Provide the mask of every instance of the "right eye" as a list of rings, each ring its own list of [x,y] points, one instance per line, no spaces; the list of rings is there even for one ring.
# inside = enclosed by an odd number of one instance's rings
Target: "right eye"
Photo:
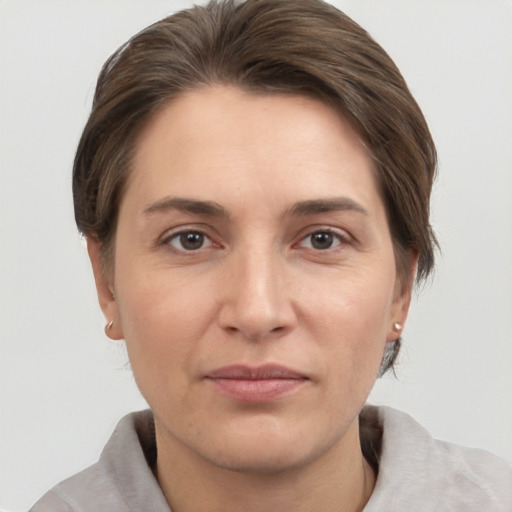
[[[214,245],[211,239],[203,233],[199,231],[187,230],[175,233],[165,239],[164,242],[169,245],[180,251],[185,251],[189,252],[196,251]]]

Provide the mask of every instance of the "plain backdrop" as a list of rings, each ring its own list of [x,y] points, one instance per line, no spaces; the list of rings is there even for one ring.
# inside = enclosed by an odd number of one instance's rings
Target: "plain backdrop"
[[[89,111],[97,75],[105,58],[137,30],[190,3],[185,1],[129,0],[0,0],[1,59],[0,76],[0,333],[1,339],[0,510],[14,512],[25,510],[52,485],[95,461],[119,418],[125,413],[145,406],[124,363],[123,346],[106,340],[84,245],[74,226],[70,185],[71,165],[78,140]],[[512,3],[508,0],[340,0],[335,3],[371,32],[397,62],[426,116],[439,149],[440,173],[432,199],[433,222],[442,246],[435,279],[415,296],[396,379],[389,375],[377,383],[370,400],[405,410],[422,423],[436,437],[493,451],[512,461]]]

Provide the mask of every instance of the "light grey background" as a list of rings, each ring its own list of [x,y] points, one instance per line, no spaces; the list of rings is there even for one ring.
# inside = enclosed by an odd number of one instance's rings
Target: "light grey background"
[[[1,339],[0,508],[5,511],[24,511],[51,485],[94,461],[119,418],[127,412],[144,406],[129,372],[115,369],[124,361],[119,347],[106,341],[85,249],[73,225],[70,173],[74,151],[87,116],[100,66],[112,51],[139,29],[190,2],[180,1],[0,0],[0,117],[0,333]],[[440,176],[433,195],[433,221],[443,248],[433,285],[426,287],[415,302],[405,332],[405,345],[396,379],[387,377],[377,383],[371,400],[401,408],[420,420],[436,437],[490,450],[512,460],[512,39],[512,3],[508,0],[342,0],[334,2],[371,32],[397,62],[424,111],[439,147]]]

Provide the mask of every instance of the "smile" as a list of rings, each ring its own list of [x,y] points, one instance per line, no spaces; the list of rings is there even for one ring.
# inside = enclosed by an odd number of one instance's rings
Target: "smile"
[[[303,386],[309,379],[303,375],[279,365],[266,365],[255,368],[239,365],[235,365],[217,369],[209,373],[205,378],[213,385],[216,390],[234,400],[249,403],[261,403],[276,400],[288,395]]]

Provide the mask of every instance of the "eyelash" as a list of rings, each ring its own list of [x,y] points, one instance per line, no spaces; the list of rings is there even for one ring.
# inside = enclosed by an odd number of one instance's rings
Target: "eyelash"
[[[171,248],[178,252],[192,254],[211,247],[217,248],[221,248],[221,245],[213,241],[212,238],[200,229],[184,229],[166,236],[161,240],[160,244]],[[298,241],[293,247],[303,248],[320,253],[325,253],[338,250],[340,246],[350,243],[349,237],[337,231],[330,228],[320,228],[309,232]],[[316,235],[327,235],[327,243],[331,242],[330,246],[323,248],[315,247],[312,237]],[[185,248],[183,244],[186,236],[197,236],[201,237],[199,247]],[[175,240],[181,247],[174,244]],[[309,245],[305,245],[309,239]],[[321,239],[316,241],[322,243]],[[195,241],[190,239],[192,243]]]
[[[202,231],[198,229],[183,229],[183,230],[173,233],[163,238],[161,242],[162,245],[170,246],[174,249],[180,252],[187,253],[193,253],[197,252],[202,249],[213,246],[217,245],[209,236]],[[183,237],[193,235],[197,235],[202,237],[201,246],[194,249],[188,249],[183,246]],[[177,241],[181,243],[181,247],[177,247],[177,246],[173,244],[173,241]],[[204,245],[205,242],[209,242],[207,246]]]
[[[349,237],[335,230],[328,228],[320,228],[310,232],[300,239],[296,246],[301,246],[307,239],[311,240],[310,246],[305,248],[314,250],[316,252],[323,252],[332,251],[336,250],[339,246],[347,244],[349,241]],[[328,235],[333,241],[337,240],[338,243],[336,245],[327,247],[322,249],[313,247],[312,237],[315,235]]]

